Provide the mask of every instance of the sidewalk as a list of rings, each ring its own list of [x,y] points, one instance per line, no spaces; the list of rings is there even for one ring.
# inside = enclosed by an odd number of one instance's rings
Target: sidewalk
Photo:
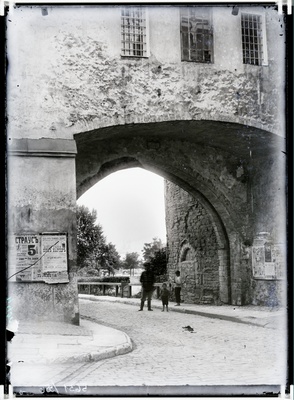
[[[247,306],[241,306],[223,305],[219,306],[209,305],[187,304],[182,303],[180,306],[175,306],[174,302],[170,302],[169,307],[169,312],[178,312],[197,315],[212,318],[227,320],[232,322],[249,324],[274,329],[286,323],[287,316],[287,312],[285,308],[273,308],[249,305]],[[140,306],[140,299],[136,298],[126,298],[107,296],[100,296],[79,294],[79,299],[82,299],[94,301],[102,301],[115,302],[133,305]],[[162,309],[161,300],[156,299],[152,299],[152,310]],[[144,311],[148,309],[145,301],[145,307]]]
[[[77,326],[61,322],[28,322],[20,321],[18,327],[17,331],[11,342],[7,342],[7,349],[9,362],[16,363],[31,363],[46,364],[96,361],[127,353],[132,350],[132,344],[128,335],[121,331],[100,325],[100,324],[81,319],[80,326]]]
[[[17,332],[11,342],[7,342],[8,358],[11,363],[35,363],[42,364],[63,363],[96,361],[127,353],[133,350],[130,338],[124,332],[101,325],[81,318],[80,326],[71,325],[66,323],[49,321],[36,323],[20,321]],[[225,320],[234,322],[259,326],[270,329],[276,329],[286,324],[286,309],[270,309],[265,307],[249,306],[231,306],[225,305],[219,306],[188,304],[177,306],[171,303],[169,307],[170,312],[178,312]],[[80,300],[85,300],[105,302],[114,302],[139,306],[140,299],[132,298],[124,298],[107,296],[79,295]],[[162,308],[160,300],[152,299],[152,307],[155,313]],[[146,307],[143,312],[148,312]]]

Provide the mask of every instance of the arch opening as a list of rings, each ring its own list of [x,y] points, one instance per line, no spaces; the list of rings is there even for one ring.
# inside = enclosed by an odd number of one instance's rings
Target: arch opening
[[[155,123],[120,125],[74,135],[78,151],[76,160],[77,180],[77,193],[78,197],[98,181],[115,171],[131,167],[138,167],[158,174],[190,195],[193,199],[187,209],[169,209],[170,214],[179,214],[178,223],[174,223],[171,218],[168,239],[170,267],[171,272],[179,261],[180,243],[185,237],[190,240],[191,233],[187,229],[201,207],[205,210],[204,224],[214,238],[215,247],[210,244],[214,256],[207,255],[206,260],[213,259],[212,263],[218,264],[218,279],[222,302],[239,305],[251,303],[251,261],[242,257],[242,250],[246,243],[252,243],[260,219],[262,225],[266,209],[256,209],[255,195],[261,197],[261,192],[256,190],[261,182],[264,186],[267,180],[260,174],[256,174],[260,165],[266,172],[270,161],[284,145],[282,139],[269,132],[239,124],[213,121],[163,121]],[[176,195],[169,193],[171,203],[176,204],[181,193],[176,191]],[[175,233],[177,227],[179,232]]]
[[[230,290],[229,285],[229,264],[223,260],[228,260],[228,245],[224,229],[219,217],[206,200],[206,206],[209,210],[206,214],[210,224],[214,239],[214,248],[208,251],[214,251],[213,257],[205,255],[206,251],[204,246],[201,256],[198,255],[192,245],[185,244],[184,247],[180,247],[179,261],[176,265],[172,262],[172,258],[168,258],[168,267],[167,274],[171,280],[175,269],[179,269],[183,271],[185,278],[185,284],[182,292],[186,302],[195,303],[209,303],[218,304],[219,302],[228,303]],[[111,169],[110,175],[121,170],[131,169],[134,164],[133,159],[126,167],[125,160],[120,159],[106,166],[111,165],[109,172]],[[160,175],[165,177],[165,186],[171,184],[180,190],[185,191],[176,184],[166,179],[167,174],[163,171]],[[189,199],[192,200],[205,211],[204,198],[201,198],[202,203],[197,202],[193,195],[189,195]],[[191,232],[185,232],[190,236],[192,235],[197,236],[197,231]],[[213,268],[209,267],[212,257],[214,260]],[[171,238],[167,234],[167,248]],[[221,251],[226,257],[218,257]],[[177,240],[180,240],[181,235],[179,234]],[[149,166],[149,170],[155,169]],[[167,193],[165,188],[165,198]],[[165,213],[167,212],[167,208],[165,208]],[[158,235],[155,232],[154,237]],[[209,283],[213,281],[213,284]]]

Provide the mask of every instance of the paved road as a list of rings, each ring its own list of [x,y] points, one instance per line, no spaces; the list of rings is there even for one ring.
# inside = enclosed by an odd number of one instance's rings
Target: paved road
[[[67,370],[58,372],[59,380],[54,382],[58,385],[121,386],[194,385],[276,385],[285,384],[285,366],[286,348],[284,332],[277,330],[196,316],[173,312],[163,312],[159,310],[138,312],[138,307],[119,303],[95,302],[80,300],[80,307],[81,315],[92,319],[102,324],[122,330],[129,335],[134,344],[134,349],[131,353],[95,363],[69,366]],[[193,332],[182,328],[190,325]]]

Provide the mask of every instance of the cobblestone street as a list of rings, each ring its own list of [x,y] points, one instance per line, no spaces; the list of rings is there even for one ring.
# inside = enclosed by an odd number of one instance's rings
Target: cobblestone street
[[[191,315],[172,312],[161,312],[160,310],[137,312],[138,307],[131,305],[103,302],[93,302],[81,299],[80,304],[81,315],[111,327],[119,329],[127,333],[133,341],[134,349],[131,353],[106,360],[69,369],[60,374],[58,385],[86,385],[91,386],[182,385],[267,385],[284,384],[286,371],[285,366],[286,349],[285,344],[285,334],[278,329],[272,329]],[[193,332],[182,328],[190,325]]]

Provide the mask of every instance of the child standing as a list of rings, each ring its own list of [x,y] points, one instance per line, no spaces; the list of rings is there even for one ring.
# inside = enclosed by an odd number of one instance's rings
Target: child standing
[[[166,307],[166,311],[168,312],[168,305],[169,295],[170,293],[168,289],[167,288],[167,284],[165,283],[163,283],[161,291],[162,306],[163,306],[162,312],[164,311],[164,307]]]
[[[175,273],[175,280],[174,278],[175,286],[175,294],[176,302],[177,302],[176,306],[180,306],[181,296],[181,286],[182,284],[181,279],[180,272],[178,269]]]

